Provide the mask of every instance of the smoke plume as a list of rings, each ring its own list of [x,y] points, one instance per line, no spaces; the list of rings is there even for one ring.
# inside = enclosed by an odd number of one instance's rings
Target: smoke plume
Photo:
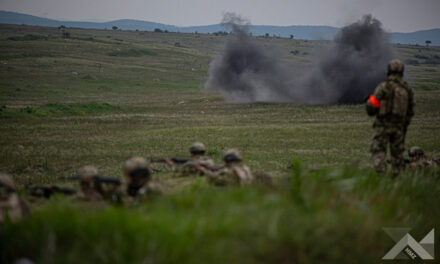
[[[223,52],[213,60],[210,66],[209,78],[205,85],[208,90],[220,91],[227,101],[234,102],[288,102],[302,104],[350,104],[361,103],[366,96],[371,93],[380,81],[385,79],[387,62],[394,56],[390,45],[379,21],[370,15],[365,16],[359,21],[341,29],[330,46],[317,52],[317,65],[306,72],[300,64],[284,62],[280,55],[267,49],[250,36],[248,28],[249,22],[233,14],[227,13],[223,21],[224,24],[232,27],[232,31],[225,44]]]
[[[323,98],[317,103],[337,103],[346,104],[361,103],[366,96],[386,77],[386,65],[392,59],[393,53],[390,45],[387,41],[387,35],[382,29],[380,21],[371,17],[371,15],[367,15],[361,20],[341,29],[340,33],[336,36],[332,46],[322,52],[317,66],[304,81],[304,85],[308,90],[308,94]]]
[[[205,86],[209,90],[216,90],[221,92],[227,101],[238,102],[273,101],[288,101],[284,97],[289,95],[289,90],[285,88],[288,80],[287,67],[282,66],[278,57],[275,53],[268,50],[252,38],[249,34],[248,21],[232,13],[227,13],[222,22],[224,26],[232,28],[232,32],[226,41],[223,53],[219,56],[211,63],[209,73],[209,78]]]

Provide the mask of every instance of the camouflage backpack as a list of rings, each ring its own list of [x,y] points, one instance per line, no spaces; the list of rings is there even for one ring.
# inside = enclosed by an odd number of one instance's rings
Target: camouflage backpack
[[[409,88],[407,87],[406,83],[400,82],[395,82],[391,83],[391,81],[387,81],[385,91],[386,89],[387,95],[381,102],[379,113],[380,116],[390,115],[395,117],[402,118],[406,117],[408,109],[409,99],[409,91],[408,93]]]
[[[406,117],[408,108],[409,97],[408,88],[406,87],[404,88],[399,85],[394,90],[392,108],[391,114],[396,116],[399,117]]]

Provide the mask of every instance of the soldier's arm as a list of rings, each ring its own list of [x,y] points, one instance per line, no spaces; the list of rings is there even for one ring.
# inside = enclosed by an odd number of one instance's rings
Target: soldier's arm
[[[223,171],[212,172],[214,171],[205,170],[204,173],[208,182],[216,185],[223,186],[228,184],[228,177],[226,177],[225,171],[221,170]]]
[[[385,83],[380,83],[376,88],[373,94],[369,96],[368,101],[367,99],[366,106],[367,114],[371,116],[373,116],[377,114],[379,110],[380,105],[380,101],[384,98],[384,91]]]
[[[373,94],[380,102],[383,98],[384,100],[385,94],[386,82],[383,82],[379,84],[376,88]]]

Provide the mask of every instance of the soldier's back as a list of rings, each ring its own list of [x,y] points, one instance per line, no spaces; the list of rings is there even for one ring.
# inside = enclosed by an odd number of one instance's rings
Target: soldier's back
[[[252,183],[254,178],[250,170],[247,166],[240,164],[235,164],[237,165],[227,166],[220,170],[215,172],[211,172],[207,173],[207,178],[209,182],[218,185],[222,186],[227,185],[244,185]]]
[[[252,183],[254,179],[254,177],[251,172],[248,166],[239,164],[241,165],[236,165],[232,167],[232,169],[240,185],[244,185]]]

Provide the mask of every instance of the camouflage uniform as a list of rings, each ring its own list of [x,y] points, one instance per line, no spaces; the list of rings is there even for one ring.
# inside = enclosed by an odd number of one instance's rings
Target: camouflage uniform
[[[376,117],[373,127],[375,131],[373,139],[370,148],[374,167],[378,173],[386,173],[386,150],[389,142],[390,148],[392,171],[394,176],[398,175],[399,171],[404,167],[404,161],[403,157],[405,136],[409,124],[414,113],[414,94],[411,88],[402,79],[404,67],[402,63],[397,60],[392,60],[388,67],[388,76],[387,81],[380,83],[373,93],[370,97],[366,105],[368,114]]]
[[[87,201],[98,201],[103,200],[103,196],[101,192],[100,191],[100,187],[96,181],[95,182],[95,177],[99,176],[98,175],[98,169],[92,166],[85,166],[80,169],[78,173],[79,175],[79,181],[81,189],[81,192],[78,196],[79,199]]]
[[[203,143],[198,142],[193,144],[190,148],[190,152],[192,157],[191,160],[190,160],[183,165],[181,176],[186,176],[192,174],[196,174],[198,173],[202,175],[205,173],[197,168],[200,166],[207,168],[212,167],[216,166],[215,165],[214,161],[210,158],[204,156],[206,149]]]
[[[10,176],[5,174],[0,174],[0,225],[8,218],[14,222],[21,219],[29,214],[29,209],[25,201],[20,198],[15,192],[15,186],[14,182]]]
[[[428,168],[432,169],[437,168],[437,162],[431,159],[426,158],[424,154],[424,151],[419,147],[415,146],[410,148],[408,152],[408,156],[410,157],[410,162],[408,166],[409,168],[419,172],[424,170]]]
[[[219,171],[213,172],[207,170],[205,171],[207,178],[208,182],[212,183],[212,184],[224,186],[225,185],[246,185],[251,183],[254,181],[254,177],[249,168],[242,164],[242,160],[241,156],[239,152],[235,150],[228,150],[225,154],[223,158],[225,163],[225,167]]]
[[[150,196],[159,194],[162,192],[158,184],[152,181],[151,176],[149,165],[145,159],[140,157],[135,157],[126,161],[123,169],[126,180],[127,186],[127,193],[129,197],[126,197],[126,202],[130,204],[137,204],[145,200]]]

